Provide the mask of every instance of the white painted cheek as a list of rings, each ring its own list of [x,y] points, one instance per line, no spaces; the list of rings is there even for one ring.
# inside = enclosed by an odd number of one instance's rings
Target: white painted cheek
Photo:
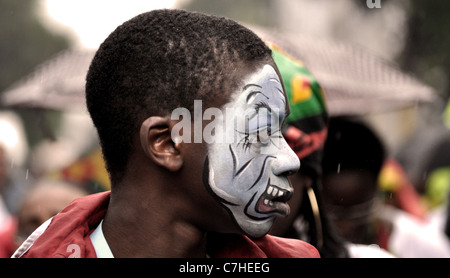
[[[209,173],[209,184],[211,188],[217,196],[229,202],[233,203],[237,203],[240,201],[235,196],[231,195],[222,188],[217,186],[216,184],[215,177],[215,173],[213,167],[210,166]]]

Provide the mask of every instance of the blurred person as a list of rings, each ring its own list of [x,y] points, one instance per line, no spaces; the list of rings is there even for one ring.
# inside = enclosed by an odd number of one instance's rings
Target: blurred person
[[[389,167],[400,167],[390,158],[386,160],[383,144],[375,132],[362,122],[347,118],[335,118],[330,121],[329,135],[325,145],[324,157],[322,163],[324,172],[323,181],[323,196],[331,218],[335,223],[339,231],[349,243],[348,249],[352,257],[388,257],[394,255],[398,257],[449,257],[450,245],[446,238],[431,214],[424,214],[424,210],[420,205],[418,195],[402,174],[401,169],[396,169],[397,189],[393,190],[394,198],[382,199],[379,185],[381,181],[380,170]]]
[[[6,156],[6,152],[5,148],[1,143],[0,145],[0,191],[3,187],[3,184],[6,182],[7,176]]]
[[[8,177],[8,172],[6,162],[6,151],[4,146],[0,143],[0,192],[3,194],[0,194],[0,258],[9,257],[14,249],[13,238],[17,228],[17,224],[16,219],[5,204],[5,197],[3,193]]]
[[[6,258],[11,256],[15,249],[14,240],[14,236],[17,230],[17,221],[15,217],[10,214],[6,212],[6,209],[2,201],[0,199],[0,258]]]
[[[101,45],[92,62],[87,75],[86,91],[87,107],[98,133],[111,183],[111,191],[78,199],[36,230],[15,253],[14,257],[270,257],[319,257],[317,250],[306,242],[266,235],[276,217],[289,215],[288,200],[293,192],[287,176],[298,170],[300,162],[281,135],[280,126],[290,112],[280,75],[271,55],[271,50],[253,32],[229,19],[178,10],[155,10],[137,16],[119,26]],[[212,118],[198,119],[198,114],[216,111],[214,135],[222,139],[229,124],[236,141],[207,141],[205,136],[198,137],[196,126],[211,122]],[[172,119],[171,114],[177,108],[186,113],[194,112],[193,120],[186,115]],[[243,125],[235,128],[234,121],[242,121]]]
[[[17,216],[18,224],[17,234],[15,239],[16,249],[23,243],[28,236],[42,224],[46,221],[60,212],[64,208],[77,198],[85,196],[89,193],[81,187],[64,181],[45,179],[39,181],[29,189],[21,205]]]
[[[445,216],[444,227],[444,232],[448,239],[450,240],[450,201],[448,201],[450,197],[450,191],[449,194],[447,196],[447,201],[445,213],[446,217]]]
[[[402,207],[398,208],[388,207],[382,215],[383,218],[392,223],[393,229],[389,239],[390,249],[401,257],[450,257],[450,240],[448,236],[449,218],[448,202],[450,185],[450,160],[448,154],[450,150],[450,131],[444,123],[448,125],[449,105],[443,113],[444,122],[435,123],[418,130],[411,137],[401,148],[396,156],[401,165],[405,170],[406,175],[420,196],[420,204],[424,213],[418,217],[405,212]],[[414,241],[414,246],[408,243]]]
[[[420,130],[402,147],[397,155],[399,161],[405,170],[408,179],[420,196],[420,202],[415,206],[420,208],[419,213],[410,213],[411,209],[405,209],[405,205],[399,206],[400,201],[389,207],[385,207],[380,215],[381,218],[392,226],[389,236],[388,248],[399,257],[423,257],[427,258],[450,257],[450,240],[447,234],[449,220],[448,207],[448,197],[450,185],[450,161],[448,157],[450,131],[442,124],[434,124]]]
[[[342,235],[348,243],[346,244],[351,257],[388,257],[392,255],[379,248],[378,229],[376,211],[379,200],[378,177],[385,158],[385,150],[381,140],[374,131],[361,121],[344,117],[330,118],[327,140],[324,147],[324,156],[322,162],[323,171],[322,184],[322,196],[331,220],[335,225],[340,235]]]
[[[450,187],[447,176],[449,175],[450,161],[449,153],[450,151],[450,130],[440,122],[439,124],[432,124],[416,131],[411,137],[400,149],[396,155],[396,158],[403,167],[409,179],[421,196],[428,212],[444,204]]]
[[[0,196],[8,212],[14,216],[17,212],[19,202],[27,188],[28,184],[27,177],[27,171],[22,167],[28,152],[25,133],[24,131],[22,122],[17,114],[11,111],[0,111],[0,159],[1,163],[0,170]]]
[[[371,219],[377,193],[377,185],[378,175],[384,160],[384,149],[379,139],[365,124],[344,118],[331,118],[330,123],[328,137],[325,144],[323,162],[323,196],[332,217],[336,221],[336,226],[342,235],[350,242],[369,244],[373,243],[373,232],[368,230]]]
[[[5,208],[7,213],[14,215],[17,213],[18,203],[23,193],[27,190],[27,185],[22,181],[26,174],[18,167],[14,167],[11,161],[6,147],[0,143],[0,198]]]
[[[389,157],[385,161],[380,172],[378,180],[378,185],[379,189],[385,197],[384,198],[384,204],[393,206],[406,212],[419,219],[424,220],[427,214],[427,209],[421,198],[421,197],[409,179],[402,165],[393,157]]]
[[[291,207],[291,213],[288,217],[277,219],[270,233],[276,235],[291,238],[298,238],[309,242],[319,250],[321,257],[328,258],[334,258],[349,257],[343,240],[338,234],[333,224],[328,220],[327,211],[324,206],[320,190],[322,170],[321,161],[323,153],[323,146],[327,136],[328,118],[326,102],[322,89],[315,78],[302,63],[275,45],[271,45],[274,59],[281,73],[288,97],[291,113],[287,119],[283,134],[289,144],[301,161],[301,166],[298,172],[289,177],[294,188],[294,193],[289,203]]]
[[[379,214],[379,218],[388,223],[392,226],[388,240],[388,248],[390,252],[401,258],[450,258],[450,241],[445,232],[444,223],[435,220],[433,215],[427,215],[425,220],[416,217],[400,209],[390,206],[384,206]]]

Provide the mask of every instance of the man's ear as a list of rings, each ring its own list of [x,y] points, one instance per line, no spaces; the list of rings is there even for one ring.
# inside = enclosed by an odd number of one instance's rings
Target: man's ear
[[[181,143],[176,143],[171,139],[170,120],[171,119],[157,116],[148,117],[141,125],[140,132],[140,141],[145,154],[149,158],[157,164],[171,171],[177,171],[183,166],[183,159],[179,148]]]

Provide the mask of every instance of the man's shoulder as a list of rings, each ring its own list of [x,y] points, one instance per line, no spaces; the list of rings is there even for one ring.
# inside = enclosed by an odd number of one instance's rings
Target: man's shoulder
[[[38,228],[19,248],[12,257],[89,257],[95,254],[93,247],[88,236],[93,229],[98,225],[105,215],[109,201],[109,192],[103,192],[76,199],[59,213]]]

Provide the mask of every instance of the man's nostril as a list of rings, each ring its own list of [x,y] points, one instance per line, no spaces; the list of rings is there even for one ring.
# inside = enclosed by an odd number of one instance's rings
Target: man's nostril
[[[286,171],[281,174],[284,176],[289,176],[293,175],[296,171],[288,170],[290,171]]]

